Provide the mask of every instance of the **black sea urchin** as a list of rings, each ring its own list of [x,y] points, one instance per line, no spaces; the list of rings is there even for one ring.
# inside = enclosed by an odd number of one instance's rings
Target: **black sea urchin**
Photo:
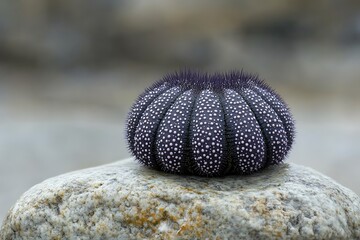
[[[127,123],[127,138],[130,150],[141,163],[150,167],[172,173],[185,174],[193,174],[205,176],[219,176],[229,174],[248,174],[259,170],[267,166],[282,162],[291,147],[294,137],[294,121],[287,106],[277,93],[255,76],[242,72],[233,72],[226,74],[217,74],[211,75],[185,71],[168,75],[148,89],[137,99],[128,116]]]

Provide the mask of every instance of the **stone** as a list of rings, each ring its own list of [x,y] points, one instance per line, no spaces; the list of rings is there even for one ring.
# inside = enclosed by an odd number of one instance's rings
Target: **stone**
[[[51,178],[33,187],[25,193],[10,210],[1,227],[0,239],[154,239],[263,239],[274,238],[297,239],[360,239],[360,198],[356,194],[325,176],[309,168],[289,163],[273,166],[251,176],[230,176],[218,178],[172,175],[142,167],[131,158],[111,164],[73,172]]]

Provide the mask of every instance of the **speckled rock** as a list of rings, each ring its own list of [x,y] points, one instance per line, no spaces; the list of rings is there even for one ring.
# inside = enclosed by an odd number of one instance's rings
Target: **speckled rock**
[[[70,173],[49,179],[33,187],[22,196],[10,211],[3,223],[0,234],[0,239],[167,239],[261,239],[274,238],[297,239],[360,239],[360,198],[350,190],[341,186],[329,178],[311,169],[293,164],[274,166],[251,176],[230,176],[222,178],[208,178],[172,175],[148,169],[139,165],[130,158],[111,164]]]

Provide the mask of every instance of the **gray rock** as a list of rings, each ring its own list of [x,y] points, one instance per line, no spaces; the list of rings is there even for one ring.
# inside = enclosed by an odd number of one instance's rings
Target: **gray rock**
[[[207,178],[171,175],[141,167],[130,158],[108,165],[73,172],[49,179],[33,187],[22,196],[10,211],[3,223],[0,233],[0,239],[166,239],[261,239],[274,238],[297,239],[360,239],[360,198],[354,193],[338,184],[331,179],[311,169],[293,164],[286,164],[271,167],[257,174],[249,176],[233,176],[221,178]]]

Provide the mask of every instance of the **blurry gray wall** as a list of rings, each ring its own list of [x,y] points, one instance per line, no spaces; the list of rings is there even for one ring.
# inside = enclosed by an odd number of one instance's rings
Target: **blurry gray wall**
[[[330,176],[360,194],[360,180],[358,176],[360,165],[360,42],[360,1],[317,1],[303,0],[287,1],[283,0],[267,1],[235,0],[215,1],[176,1],[156,0],[152,1],[98,0],[22,0],[16,1],[2,0],[0,7],[0,220],[20,195],[31,186],[49,177],[69,171],[111,162],[129,156],[124,138],[124,123],[128,109],[141,91],[164,74],[185,67],[213,72],[243,68],[248,71],[258,73],[284,97],[292,109],[297,123],[297,139],[287,161],[309,166]]]

